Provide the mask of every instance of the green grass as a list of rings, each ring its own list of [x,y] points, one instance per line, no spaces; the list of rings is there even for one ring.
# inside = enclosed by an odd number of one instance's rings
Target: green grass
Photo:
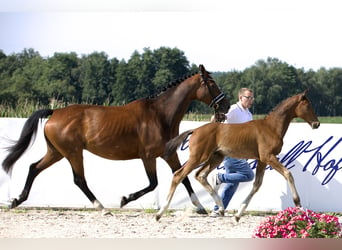
[[[329,116],[320,116],[318,118],[321,123],[342,123],[342,116],[337,116],[333,117]],[[253,119],[261,119],[265,117],[265,115],[253,115]],[[300,118],[296,118],[292,121],[295,122],[303,122],[305,121]]]
[[[44,105],[38,102],[35,102],[27,100],[18,100],[18,101],[15,106],[15,107],[4,102],[0,103],[0,117],[26,118],[29,117],[33,112],[40,109],[49,108],[54,108],[52,109],[65,107],[65,104],[53,100],[49,105]]]
[[[25,100],[21,101],[19,100],[15,107],[12,106],[5,103],[0,103],[0,117],[26,118],[30,116],[34,111],[45,108],[60,108],[65,107],[65,103],[56,101],[51,101],[50,105],[43,105],[39,103],[31,101]],[[206,114],[202,114],[190,112],[184,115],[183,120],[188,121],[209,121],[213,113]],[[327,116],[323,116],[319,117],[320,123],[342,123],[342,116],[333,116],[335,117]],[[253,115],[253,119],[261,119],[265,117],[265,113],[260,115]],[[303,122],[302,119],[297,118],[292,121],[295,122]]]
[[[329,116],[325,117],[319,117],[320,122],[323,123],[342,123],[342,117],[340,116],[332,117]]]
[[[202,114],[188,113],[184,116],[183,120],[190,121],[210,121],[212,114]],[[342,125],[342,116],[337,116],[333,117],[327,116],[322,116],[318,118],[321,123],[334,123],[338,124],[341,123]],[[253,119],[262,119],[266,116],[264,115],[253,115]],[[305,121],[300,118],[296,118],[291,122],[303,122]]]

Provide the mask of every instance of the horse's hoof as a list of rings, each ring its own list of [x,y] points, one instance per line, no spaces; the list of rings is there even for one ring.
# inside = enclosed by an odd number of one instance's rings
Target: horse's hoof
[[[105,209],[103,209],[101,215],[102,216],[113,216],[113,215],[109,210]]]
[[[18,200],[16,199],[12,199],[9,206],[8,205],[9,209],[12,209],[18,206]]]
[[[121,208],[127,204],[128,202],[128,200],[124,195],[121,199],[120,208]]]
[[[240,217],[235,215],[234,218],[235,223],[237,224],[239,222],[240,218]]]
[[[161,215],[157,214],[156,217],[156,221],[159,221],[161,217]]]
[[[196,208],[196,212],[197,214],[208,215],[208,212],[203,208]]]

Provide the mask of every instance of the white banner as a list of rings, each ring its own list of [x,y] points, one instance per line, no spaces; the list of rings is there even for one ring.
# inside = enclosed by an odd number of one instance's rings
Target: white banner
[[[291,123],[287,133],[284,138],[284,145],[279,157],[280,161],[292,172],[303,206],[316,211],[333,212],[342,212],[342,200],[339,192],[342,188],[342,124],[321,124],[319,129],[313,131],[307,123]],[[110,208],[118,208],[122,196],[126,196],[147,186],[148,182],[143,165],[140,159],[125,161],[111,161],[96,156],[84,150],[84,161],[86,178],[89,187],[103,205]],[[91,203],[74,183],[71,168],[67,160],[63,159],[42,172],[35,180],[28,199],[22,206],[45,207],[92,207]],[[46,145],[41,125],[36,140],[32,147],[15,163],[11,178],[0,168],[0,203],[7,204],[10,199],[18,197],[24,186],[30,165],[43,157],[46,151]],[[266,211],[273,210],[278,211],[294,205],[288,185],[285,179],[277,172],[268,168],[261,188],[253,198],[247,210],[255,210]],[[158,179],[159,183],[157,188],[139,199],[128,204],[126,208],[158,208],[165,200],[169,190],[172,176],[171,170],[163,160],[158,157],[157,162]],[[6,155],[5,147],[9,145],[8,139],[15,140],[19,137],[21,130],[26,119],[12,118],[0,118],[0,161],[2,162]],[[211,209],[214,205],[212,198],[194,178],[195,169],[189,176],[193,187],[203,206]],[[181,209],[192,206],[187,193],[183,185],[179,185],[170,207]],[[227,209],[237,209],[251,189],[253,182],[239,184],[239,188]],[[180,128],[180,132],[203,125],[206,122],[198,122],[182,121]],[[182,164],[187,160],[188,150],[181,148],[178,152]],[[255,167],[255,161],[251,160],[251,167]]]

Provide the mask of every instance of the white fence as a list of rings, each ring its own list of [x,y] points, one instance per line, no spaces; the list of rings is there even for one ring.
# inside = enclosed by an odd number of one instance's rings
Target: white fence
[[[304,207],[315,211],[336,212],[342,212],[342,201],[340,193],[342,189],[342,124],[322,124],[318,130],[312,130],[307,123],[292,123],[284,139],[284,145],[279,157],[280,161],[292,172]],[[141,160],[117,161],[112,161],[101,158],[85,151],[84,158],[86,179],[90,188],[100,201],[107,207],[118,208],[122,197],[148,186],[148,180]],[[35,180],[28,199],[22,206],[46,207],[92,207],[90,202],[74,183],[70,165],[64,158],[40,174]],[[5,204],[12,198],[18,197],[22,190],[25,182],[30,164],[40,159],[45,153],[46,147],[41,127],[34,145],[16,162],[11,178],[0,168],[0,203]],[[288,185],[284,178],[273,170],[267,169],[262,186],[249,205],[248,210],[280,210],[294,205]],[[128,204],[126,208],[158,208],[165,199],[168,193],[172,175],[170,168],[162,159],[158,158],[157,167],[159,184],[157,188],[139,199]],[[17,139],[26,119],[6,118],[0,118],[0,163],[5,158],[6,152],[4,148],[8,143],[8,139]],[[183,185],[179,185],[170,207],[182,209],[192,205]],[[214,202],[204,189],[193,177],[193,172],[189,176],[193,187],[201,202],[207,208],[213,208]],[[236,209],[251,190],[252,182],[241,183],[237,192],[229,205],[228,209]],[[181,123],[180,131],[201,126],[204,122],[189,122],[185,121]],[[180,149],[178,153],[182,163],[186,161],[188,152]],[[252,168],[255,162],[251,160]]]

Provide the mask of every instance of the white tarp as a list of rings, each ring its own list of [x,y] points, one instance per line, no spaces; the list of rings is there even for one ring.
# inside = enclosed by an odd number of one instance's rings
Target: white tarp
[[[339,192],[342,188],[342,124],[321,124],[319,129],[313,131],[307,123],[291,123],[284,140],[284,146],[278,157],[286,167],[291,169],[303,206],[316,211],[337,212],[342,212],[342,200]],[[85,151],[84,156],[85,173],[89,187],[98,199],[107,207],[118,208],[122,197],[146,187],[149,183],[142,163],[140,159],[125,161],[112,161],[101,158]],[[67,160],[63,159],[42,172],[36,179],[33,185],[28,200],[21,206],[48,207],[92,207],[91,203],[74,183],[71,168]],[[44,156],[46,149],[43,133],[40,126],[35,144],[16,162],[11,178],[0,168],[0,203],[6,204],[12,198],[18,197],[22,190],[27,176],[29,166]],[[273,170],[267,169],[262,186],[249,205],[248,210],[280,210],[294,205],[288,185],[284,178]],[[158,179],[159,183],[157,188],[139,199],[128,204],[126,208],[158,208],[164,201],[168,193],[172,176],[171,170],[162,159],[158,157],[157,162]],[[8,144],[8,139],[18,139],[23,125],[26,119],[12,118],[0,118],[0,161],[2,162],[6,155],[5,148]],[[171,204],[170,208],[184,208],[192,205],[183,185],[179,185]],[[195,171],[189,176],[193,187],[201,202],[207,208],[213,208],[214,202],[204,189],[193,177]],[[251,189],[253,181],[246,183],[241,183],[237,192],[229,205],[228,209],[237,209]],[[181,132],[204,124],[204,122],[197,122],[183,121],[180,128]],[[188,152],[180,149],[178,153],[182,163],[186,161]],[[251,161],[251,167],[255,163]]]

